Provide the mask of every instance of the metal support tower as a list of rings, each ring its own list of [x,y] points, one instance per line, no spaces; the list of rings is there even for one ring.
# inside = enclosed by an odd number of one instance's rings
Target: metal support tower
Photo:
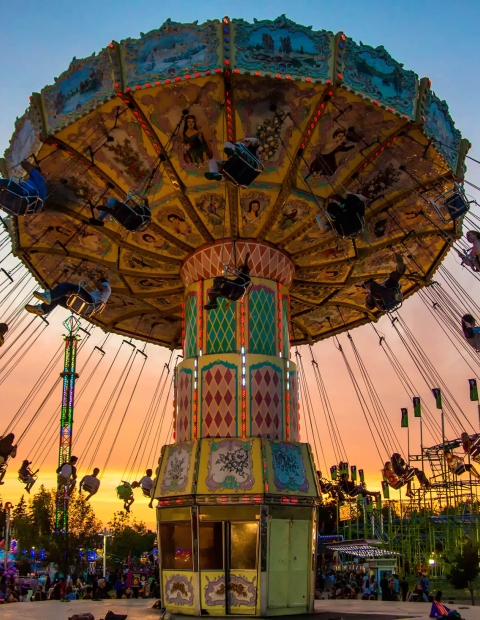
[[[63,379],[63,385],[60,430],[59,455],[58,463],[59,467],[64,463],[69,461],[71,453],[73,422],[75,382],[79,375],[76,372],[76,357],[79,338],[76,334],[80,326],[79,319],[72,315],[62,323],[69,333],[63,337],[65,338],[64,370],[60,375]],[[67,486],[59,485],[57,489],[56,500],[55,533],[68,535],[68,509],[69,499]]]

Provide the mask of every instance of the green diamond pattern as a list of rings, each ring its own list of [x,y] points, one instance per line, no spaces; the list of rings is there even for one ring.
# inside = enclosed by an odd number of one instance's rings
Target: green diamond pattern
[[[216,353],[230,353],[235,351],[235,303],[228,304],[227,300],[223,298],[218,298],[218,309],[207,312],[208,320],[208,328],[207,351],[209,354]]]
[[[197,314],[197,310],[196,295],[188,295],[186,300],[185,309],[185,354],[186,358],[196,357],[196,336]]]
[[[250,352],[258,354],[271,355],[276,355],[276,341],[275,332],[276,328],[275,313],[275,296],[262,287],[257,289],[253,289],[249,295],[249,302],[250,318],[249,322],[250,340]]]

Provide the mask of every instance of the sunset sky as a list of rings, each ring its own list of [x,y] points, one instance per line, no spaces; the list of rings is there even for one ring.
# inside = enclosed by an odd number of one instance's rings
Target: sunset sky
[[[469,154],[480,161],[480,126],[478,70],[480,55],[477,30],[480,19],[480,2],[463,0],[452,7],[450,0],[404,0],[400,3],[355,0],[306,2],[265,1],[261,3],[246,0],[240,3],[178,0],[174,3],[85,0],[79,4],[45,0],[41,4],[35,0],[3,0],[0,23],[0,153],[7,147],[17,117],[24,113],[30,93],[39,91],[67,68],[73,56],[83,58],[107,45],[112,39],[121,40],[161,26],[167,18],[183,23],[218,18],[273,19],[284,12],[291,20],[319,29],[342,30],[357,41],[375,46],[382,45],[407,68],[431,79],[436,94],[447,101],[457,127],[474,144]],[[171,384],[169,379],[152,428],[148,431],[131,473],[135,442],[152,400],[162,370],[171,352],[147,344],[145,366],[141,355],[130,357],[134,350],[118,336],[110,336],[105,346],[106,353],[75,409],[74,452],[79,458],[79,473],[82,477],[90,463],[102,470],[102,485],[92,504],[98,516],[105,522],[122,506],[114,491],[124,475],[130,480],[157,463],[160,447],[169,437],[172,420]],[[382,464],[335,341],[329,340],[313,346],[350,463],[366,470],[368,485],[378,489]],[[477,405],[469,401],[467,380],[475,376],[418,297],[406,301],[400,313],[444,379],[473,426],[478,431]],[[62,342],[62,322],[68,314],[59,308],[38,340],[5,380],[6,348],[0,349],[0,434],[4,430]],[[400,428],[400,407],[409,407],[411,453],[418,452],[419,430],[409,399],[388,362],[370,325],[351,333],[399,439],[398,451],[406,453],[408,431]],[[16,502],[24,489],[14,475],[22,459],[35,456],[34,468],[41,464],[40,483],[54,487],[61,392],[60,383],[28,431],[0,491],[1,499]],[[385,337],[433,413],[440,419],[432,397],[388,319],[383,317],[376,327]],[[336,462],[311,368],[309,349],[298,349],[309,376],[310,393],[324,451],[317,460],[323,470]],[[96,327],[78,357],[78,394],[101,356],[94,347],[103,344],[106,335]],[[20,436],[63,368],[61,360],[13,431]],[[459,259],[451,254],[444,263],[480,305],[480,282],[458,266]],[[154,514],[138,490],[132,513],[154,527]],[[124,369],[134,359],[122,392],[107,403]],[[469,160],[467,179],[480,186],[480,166]],[[358,372],[346,334],[339,339],[359,379]],[[106,406],[106,421],[115,405],[110,421],[95,428]],[[156,436],[166,397],[165,417],[161,434]],[[435,444],[425,423],[424,444]],[[306,425],[302,416],[302,441],[310,439],[305,433]],[[105,375],[118,351],[118,356],[106,380]],[[80,429],[90,407],[91,412],[80,435]],[[479,192],[466,190],[480,201]],[[0,292],[6,278],[0,273]],[[454,437],[447,424],[447,437]],[[105,471],[108,454],[113,450]]]

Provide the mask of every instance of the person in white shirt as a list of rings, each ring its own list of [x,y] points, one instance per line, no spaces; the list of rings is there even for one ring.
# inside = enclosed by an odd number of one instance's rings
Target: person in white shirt
[[[152,469],[146,469],[146,475],[143,476],[138,483],[142,489],[144,496],[151,497],[151,491],[153,487],[153,481],[152,477],[153,471]],[[148,505],[152,508],[153,497]]]
[[[68,486],[67,493],[69,497],[75,487],[77,478],[76,468],[76,464],[79,459],[75,456],[71,456],[69,461],[64,463],[57,468],[56,472],[58,475],[57,482],[59,486]]]
[[[107,278],[103,277],[95,282],[97,289],[91,292],[87,291],[75,284],[68,282],[63,282],[56,285],[52,290],[40,291],[33,292],[33,295],[42,302],[38,305],[26,304],[25,309],[29,312],[41,316],[47,315],[59,305],[68,309],[66,304],[69,297],[74,294],[79,294],[81,298],[88,303],[101,304],[105,304],[108,300],[111,294],[111,288]]]
[[[85,491],[89,494],[85,498],[87,502],[92,496],[96,494],[99,488],[100,484],[100,480],[98,479],[98,475],[100,471],[99,468],[94,468],[93,473],[89,475],[84,476],[80,482],[79,487],[79,491]]]

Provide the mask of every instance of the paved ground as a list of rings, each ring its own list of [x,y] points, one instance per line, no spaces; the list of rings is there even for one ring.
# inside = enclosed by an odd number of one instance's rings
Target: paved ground
[[[0,607],[0,620],[64,620],[76,613],[89,612],[93,614],[96,620],[103,618],[109,609],[117,613],[128,614],[128,620],[159,620],[160,615],[159,611],[151,609],[154,599],[147,600],[113,600],[97,602],[91,601],[75,601],[66,603],[55,601],[49,601],[33,603],[21,603],[4,605]],[[420,620],[428,620],[431,605],[426,603],[402,603],[374,601],[350,600],[337,600],[333,601],[323,600],[315,602],[315,609],[318,620],[355,620],[373,615],[375,620],[388,620],[414,618]],[[479,607],[468,606],[468,609],[460,609],[463,605],[452,606],[467,620],[478,620],[480,613]],[[290,617],[290,620],[301,618],[301,616]]]

